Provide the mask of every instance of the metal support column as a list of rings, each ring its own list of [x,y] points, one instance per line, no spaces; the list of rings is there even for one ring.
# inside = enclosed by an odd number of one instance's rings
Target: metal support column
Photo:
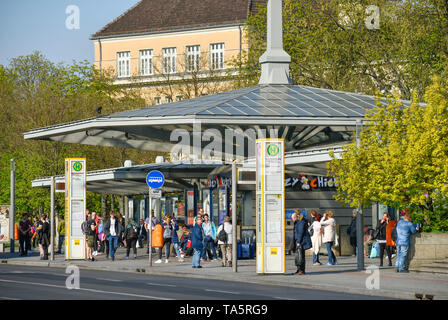
[[[237,272],[237,207],[236,203],[237,193],[237,185],[236,168],[236,164],[234,161],[232,164],[232,266],[233,272]]]
[[[151,214],[152,204],[152,198],[150,194],[149,195],[149,215],[148,213],[149,218],[149,222],[147,235],[149,252],[149,267],[152,267],[152,218]]]
[[[357,210],[356,224],[357,234],[357,266],[358,270],[364,270],[364,250],[363,235],[364,219],[362,207],[362,203],[359,203]],[[360,147],[361,137],[360,137],[362,122],[361,124],[361,120],[356,120],[356,139],[357,149],[361,148]]]
[[[11,158],[10,163],[11,168],[10,195],[10,201],[9,218],[10,248],[10,252],[14,254],[15,246],[15,213],[15,160]]]
[[[50,188],[51,196],[51,202],[50,221],[51,225],[50,232],[50,239],[51,237],[50,244],[50,248],[51,252],[50,255],[50,260],[54,262],[54,244],[55,224],[54,208],[55,196],[54,198],[55,190],[55,178],[53,175],[51,178],[51,184]]]

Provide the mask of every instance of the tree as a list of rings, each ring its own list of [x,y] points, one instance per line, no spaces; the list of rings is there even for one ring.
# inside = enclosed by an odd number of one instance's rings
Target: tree
[[[16,196],[17,212],[32,212],[41,207],[48,211],[50,199],[48,191],[31,187],[31,181],[38,177],[64,174],[64,159],[70,157],[86,157],[88,170],[94,170],[122,166],[125,159],[134,159],[137,164],[151,163],[156,155],[152,152],[118,148],[92,146],[30,140],[24,140],[23,133],[33,129],[97,116],[97,108],[101,105],[103,114],[144,107],[145,103],[138,90],[131,90],[115,86],[111,77],[101,73],[87,62],[75,62],[70,65],[56,64],[48,60],[39,51],[32,54],[12,59],[8,67],[0,65],[0,135],[0,203],[9,203],[10,191],[10,176],[9,171],[11,158],[16,159]],[[98,196],[88,195],[88,203],[100,209]],[[57,197],[58,205],[64,207],[64,199]]]
[[[328,172],[338,180],[336,200],[351,206],[368,206],[373,202],[377,202],[401,209],[410,209],[415,221],[424,223],[426,231],[448,231],[448,96],[447,83],[443,84],[439,78],[434,78],[432,85],[428,87],[424,96],[425,107],[413,102],[410,107],[405,107],[394,97],[390,97],[387,105],[379,104],[366,115],[366,124],[361,133],[361,141],[358,149],[355,141],[346,146],[340,160],[334,158],[328,165]]]
[[[448,2],[444,0],[404,0],[400,1],[380,0],[363,0],[359,1],[347,0],[312,0],[306,1],[284,0],[283,21],[285,51],[291,55],[290,73],[294,83],[316,87],[369,94],[373,95],[378,91],[388,94],[399,92],[404,99],[412,99],[412,90],[416,90],[418,99],[423,98],[424,88],[430,85],[432,76],[439,75],[445,80],[448,75]],[[250,47],[232,63],[241,72],[235,83],[236,87],[250,86],[257,83],[260,76],[259,58],[266,48],[266,6],[262,6],[247,21],[246,36]],[[379,28],[371,24],[372,18],[376,16],[368,9],[370,5],[375,5],[379,10]]]

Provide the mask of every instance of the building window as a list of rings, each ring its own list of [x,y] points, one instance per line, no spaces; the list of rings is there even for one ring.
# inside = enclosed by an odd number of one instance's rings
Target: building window
[[[224,43],[218,43],[214,44],[210,44],[210,68],[213,70],[220,69],[224,69],[224,53],[225,47]]]
[[[183,100],[183,96],[182,95],[178,95],[177,97],[176,95],[176,101],[182,101]]]
[[[166,96],[165,99],[165,103],[169,103],[173,102],[172,98],[168,96]]]
[[[161,97],[155,97],[154,100],[154,104],[156,105],[160,105],[161,103]]]
[[[200,69],[200,47],[199,45],[196,45],[192,46],[187,46],[186,49],[186,71],[188,72],[192,72],[199,71]]]
[[[177,49],[175,48],[163,48],[162,51],[163,73],[166,74],[176,73],[176,67]]]
[[[126,51],[128,52],[117,52],[117,77],[130,77],[130,51]]]
[[[143,76],[153,75],[153,51],[152,49],[148,49],[146,50],[140,50],[140,75]]]

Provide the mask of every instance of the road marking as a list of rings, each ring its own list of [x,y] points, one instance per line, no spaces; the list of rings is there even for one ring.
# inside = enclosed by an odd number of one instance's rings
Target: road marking
[[[19,300],[21,299],[6,297],[0,297],[0,300]]]
[[[273,297],[273,299],[288,300],[297,300],[295,299],[289,298],[279,297]]]
[[[222,293],[233,294],[239,294],[241,293],[235,292],[225,291],[219,290],[205,289],[205,291],[214,292]]]
[[[108,281],[115,282],[122,282],[122,280],[114,279],[99,278],[95,278],[98,280]]]
[[[141,295],[128,293],[124,293],[107,291],[92,289],[85,288],[81,288],[79,289],[73,289],[76,290],[85,291],[98,293],[111,294],[126,296],[138,297],[143,298],[159,300],[172,300],[174,299],[168,298],[158,297],[145,295]],[[68,290],[65,286],[53,285],[40,283],[26,282],[10,280],[0,279],[0,282],[18,283],[19,284],[32,285],[50,287],[66,289]]]
[[[161,286],[170,287],[176,287],[176,285],[165,284],[151,283],[146,283],[149,285]]]

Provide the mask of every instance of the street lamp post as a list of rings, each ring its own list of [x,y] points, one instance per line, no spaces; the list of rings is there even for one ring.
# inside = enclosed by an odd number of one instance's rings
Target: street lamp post
[[[356,232],[357,243],[357,266],[358,270],[364,270],[364,252],[363,233],[364,219],[362,206],[360,202],[357,209],[356,223],[356,227],[357,233]],[[360,135],[362,123],[361,120],[356,120],[356,140],[357,148],[359,151],[361,139]]]
[[[11,158],[10,163],[11,170],[10,195],[10,207],[9,211],[10,235],[10,252],[14,254],[15,248],[15,160]]]

